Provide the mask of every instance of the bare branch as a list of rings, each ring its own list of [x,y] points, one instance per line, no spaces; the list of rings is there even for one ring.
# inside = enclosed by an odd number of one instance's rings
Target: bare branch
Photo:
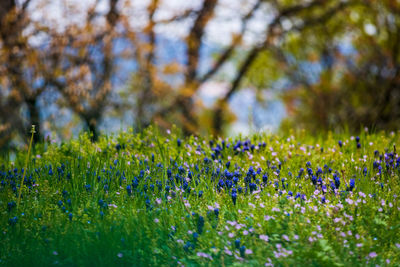
[[[188,59],[187,66],[187,71],[185,77],[185,83],[190,84],[194,81],[197,75],[197,70],[199,58],[199,49],[200,51],[202,36],[203,38],[205,28],[210,19],[212,18],[214,10],[218,1],[216,0],[204,0],[202,8],[200,10],[187,38],[187,55]]]
[[[248,22],[252,17],[254,13],[260,6],[263,1],[264,0],[258,0],[257,2],[248,13],[244,16],[243,15],[242,21],[241,30],[238,36],[233,38],[232,43],[221,53],[214,66],[202,77],[199,80],[201,83],[204,82],[213,76],[231,56],[233,52],[237,46],[240,42],[247,28],[247,24]]]
[[[178,14],[170,18],[161,20],[155,21],[155,24],[165,24],[173,22],[178,22],[188,18],[194,15],[198,15],[199,11],[193,10],[194,9],[189,9],[180,14]]]

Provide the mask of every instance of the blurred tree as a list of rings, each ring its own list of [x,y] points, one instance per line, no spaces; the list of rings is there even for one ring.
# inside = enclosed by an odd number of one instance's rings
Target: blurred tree
[[[397,130],[400,122],[400,60],[399,56],[400,42],[400,2],[387,0],[383,1],[366,1],[366,5],[354,7],[343,14],[340,19],[321,25],[312,31],[305,32],[302,36],[294,36],[283,49],[295,59],[287,63],[286,77],[290,78],[292,87],[283,94],[285,100],[291,113],[289,120],[291,126],[306,128],[315,132],[323,130],[340,129],[347,126],[353,132],[359,131],[361,127],[368,127],[374,129]],[[306,61],[318,67],[314,72],[305,66]],[[308,48],[301,51],[292,48],[305,46],[306,39]]]
[[[222,134],[226,125],[232,118],[228,105],[230,98],[243,86],[253,85],[264,89],[283,77],[302,88],[316,87],[307,79],[303,79],[301,63],[304,59],[324,57],[329,59],[332,55],[330,47],[335,47],[332,40],[343,38],[349,33],[358,37],[360,52],[362,44],[371,52],[373,46],[382,47],[382,39],[365,41],[368,35],[357,33],[366,25],[348,21],[353,10],[361,9],[359,16],[372,18],[379,17],[379,4],[373,1],[361,0],[345,1],[327,0],[277,1],[257,0],[240,2],[244,7],[237,11],[240,18],[240,29],[233,33],[229,44],[215,50],[213,61],[207,66],[201,66],[202,53],[209,28],[219,19],[217,10],[225,8],[221,0],[201,0],[198,6],[184,10],[165,19],[159,19],[158,13],[163,13],[161,0],[150,0],[146,3],[131,1],[106,0],[107,8],[100,8],[103,2],[95,0],[87,10],[82,11],[80,6],[64,2],[63,14],[83,13],[85,18],[77,21],[72,19],[60,25],[50,23],[41,18],[32,19],[34,13],[43,12],[40,0],[35,1],[27,0],[19,5],[13,0],[6,0],[0,9],[0,82],[0,147],[17,134],[21,135],[30,124],[36,124],[39,131],[35,141],[40,140],[42,105],[40,101],[43,94],[58,92],[57,107],[67,107],[82,120],[92,135],[93,140],[97,139],[99,132],[99,124],[109,108],[124,113],[128,110],[134,114],[136,127],[140,129],[154,122],[166,127],[176,124],[187,134],[205,132],[204,118],[208,116],[210,130],[217,135]],[[159,27],[167,25],[188,25],[186,34],[181,41],[184,45],[182,60],[171,60],[167,62],[160,60],[161,39],[165,37]],[[227,87],[211,108],[205,108],[199,100],[198,93],[202,86],[222,73],[225,66],[236,63],[235,73],[223,77]],[[113,81],[121,58],[134,64],[131,84],[128,90],[118,91]],[[257,13],[257,22],[263,29],[254,40],[245,41],[247,35],[251,29],[250,25]],[[131,10],[137,9],[137,4],[147,6],[139,17],[132,15]],[[121,40],[130,44],[120,52],[116,43]],[[377,7],[356,7],[352,4],[365,2]],[[356,67],[368,65],[368,61],[352,61]],[[392,7],[398,5],[386,0],[386,13]],[[337,67],[336,59],[330,63],[332,71]],[[293,101],[301,102],[296,94],[292,93]],[[365,71],[358,70],[353,75],[365,75]],[[134,98],[135,106],[124,100]],[[389,25],[384,26],[389,29],[393,23],[388,16]],[[392,93],[382,99],[392,99]],[[386,49],[382,49],[382,54],[387,55]],[[332,80],[337,81],[336,74]]]
[[[148,21],[142,33],[147,34],[147,38],[137,38],[137,34],[132,34],[136,43],[137,54],[140,76],[135,75],[135,86],[141,93],[137,99],[139,108],[137,114],[139,124],[148,125],[152,120],[164,125],[168,125],[172,122],[177,123],[182,127],[185,133],[196,133],[201,128],[199,124],[199,116],[203,113],[212,115],[208,118],[213,121],[211,131],[217,135],[222,134],[224,127],[231,116],[227,104],[231,97],[240,87],[242,81],[248,71],[261,52],[281,45],[281,41],[288,32],[297,31],[323,23],[354,2],[350,1],[325,1],[320,0],[308,1],[265,1],[261,0],[255,1],[251,7],[243,13],[241,20],[241,29],[232,38],[231,43],[216,53],[214,63],[202,74],[199,69],[199,59],[207,26],[215,19],[215,10],[221,2],[216,0],[204,0],[201,7],[196,10],[186,10],[169,20],[159,21],[154,21],[154,14],[159,6],[159,1],[151,1],[148,10]],[[154,51],[157,47],[154,29],[159,23],[167,23],[186,20],[191,18],[193,22],[184,40],[186,44],[185,64],[174,69],[184,77],[181,83],[174,86],[168,85],[162,77],[166,74],[165,70],[158,64],[151,62],[154,58]],[[201,86],[215,76],[227,62],[231,62],[234,56],[239,53],[245,55],[237,67],[237,71],[229,82],[229,87],[222,98],[217,100],[215,106],[211,112],[204,109],[200,104],[195,101],[196,95]],[[265,28],[261,42],[257,42],[250,45],[243,43],[243,37],[248,30],[248,24],[258,10],[263,12],[265,18],[263,22]],[[285,22],[293,23],[293,27],[289,28],[282,27]],[[144,45],[140,41],[147,40],[145,48],[141,49]],[[143,116],[146,112],[149,116]],[[141,88],[136,86],[142,84]],[[147,108],[147,112],[142,111]]]
[[[81,118],[91,133],[94,141],[98,136],[98,123],[101,119],[106,108],[114,103],[109,98],[112,91],[111,79],[115,69],[117,56],[113,49],[115,40],[118,36],[116,28],[119,18],[119,14],[117,10],[117,0],[109,0],[109,7],[107,12],[101,13],[97,12],[98,0],[87,10],[86,21],[71,22],[65,25],[51,25],[39,20],[33,20],[27,11],[31,0],[19,5],[13,0],[9,0],[0,10],[0,38],[1,43],[0,57],[2,64],[0,68],[0,147],[8,143],[11,139],[19,134],[24,136],[27,128],[31,125],[36,125],[35,143],[42,139],[40,114],[43,106],[39,104],[40,96],[46,91],[57,90],[62,96],[59,100],[59,106],[67,106]],[[40,4],[36,3],[35,12],[42,12]],[[105,23],[100,23],[102,15],[105,19]]]
[[[99,1],[97,1],[88,9],[85,22],[71,23],[65,26],[64,30],[60,32],[55,29],[49,32],[51,43],[49,49],[49,59],[52,71],[46,78],[50,85],[55,87],[63,96],[62,100],[81,118],[90,132],[93,142],[97,140],[99,135],[98,126],[107,107],[113,104],[110,98],[112,91],[112,77],[116,69],[116,61],[119,56],[114,49],[116,39],[121,36],[117,30],[117,25],[120,15],[117,9],[118,0],[109,0],[109,10],[103,14],[96,12]],[[105,18],[105,24],[97,21],[103,15]]]
[[[18,6],[15,0],[5,0],[0,7],[0,114],[0,147],[9,143],[12,137],[19,133],[28,133],[32,125],[36,125],[37,133],[35,136],[35,141],[41,140],[41,135],[40,112],[38,104],[38,98],[47,85],[41,79],[40,74],[44,66],[41,59],[44,55],[32,46],[29,42],[29,38],[34,35],[37,35],[43,30],[37,26],[33,31],[28,28],[34,26],[27,16],[26,12],[31,0],[27,0]],[[26,116],[21,114],[21,108],[26,108]]]

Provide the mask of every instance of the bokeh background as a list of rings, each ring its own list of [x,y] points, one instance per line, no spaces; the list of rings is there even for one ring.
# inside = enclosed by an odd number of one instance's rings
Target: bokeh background
[[[185,134],[212,134],[216,136],[231,136],[260,131],[287,131],[291,129],[305,129],[311,134],[329,131],[342,131],[357,132],[367,127],[371,130],[397,130],[400,120],[400,69],[399,60],[400,38],[400,0],[195,0],[188,1],[174,0],[2,0],[0,7],[0,147],[8,149],[25,143],[32,124],[36,126],[35,142],[45,139],[64,140],[76,136],[82,131],[89,131],[95,141],[101,133],[109,133],[130,128],[139,131],[151,124],[167,129],[175,125]]]

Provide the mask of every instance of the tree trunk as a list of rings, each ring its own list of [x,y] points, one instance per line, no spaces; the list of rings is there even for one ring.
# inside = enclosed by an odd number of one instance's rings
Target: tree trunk
[[[94,142],[98,141],[99,136],[99,132],[97,126],[98,119],[93,117],[89,117],[87,116],[82,119],[85,121],[86,126],[89,131],[91,141]]]
[[[223,109],[221,105],[222,104],[218,105],[217,105],[214,111],[213,122],[213,133],[215,137],[221,136],[223,133],[223,122],[224,124],[223,117]]]
[[[96,142],[98,140],[99,134],[96,124],[97,123],[89,123],[88,128],[89,126],[89,130],[91,134],[91,140],[92,142]]]
[[[41,125],[40,120],[39,107],[37,107],[37,99],[35,98],[33,99],[27,99],[26,102],[28,107],[29,115],[29,121],[28,130],[27,132],[28,136],[31,136],[31,131],[32,125],[35,125],[35,133],[33,139],[34,143],[37,143],[42,141]]]

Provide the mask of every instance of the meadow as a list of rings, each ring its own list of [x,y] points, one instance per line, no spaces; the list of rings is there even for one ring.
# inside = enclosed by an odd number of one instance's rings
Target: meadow
[[[255,134],[251,136],[225,139],[192,137],[183,138],[178,129],[164,132],[152,127],[137,135],[130,131],[102,137],[93,144],[86,133],[78,138],[60,143],[51,141],[33,146],[27,161],[28,149],[22,149],[15,154],[5,153],[0,157],[0,266],[258,266],[400,266],[400,158],[396,149],[400,143],[399,132],[360,133],[359,137],[348,134],[331,134],[312,136],[303,131],[284,134]]]

